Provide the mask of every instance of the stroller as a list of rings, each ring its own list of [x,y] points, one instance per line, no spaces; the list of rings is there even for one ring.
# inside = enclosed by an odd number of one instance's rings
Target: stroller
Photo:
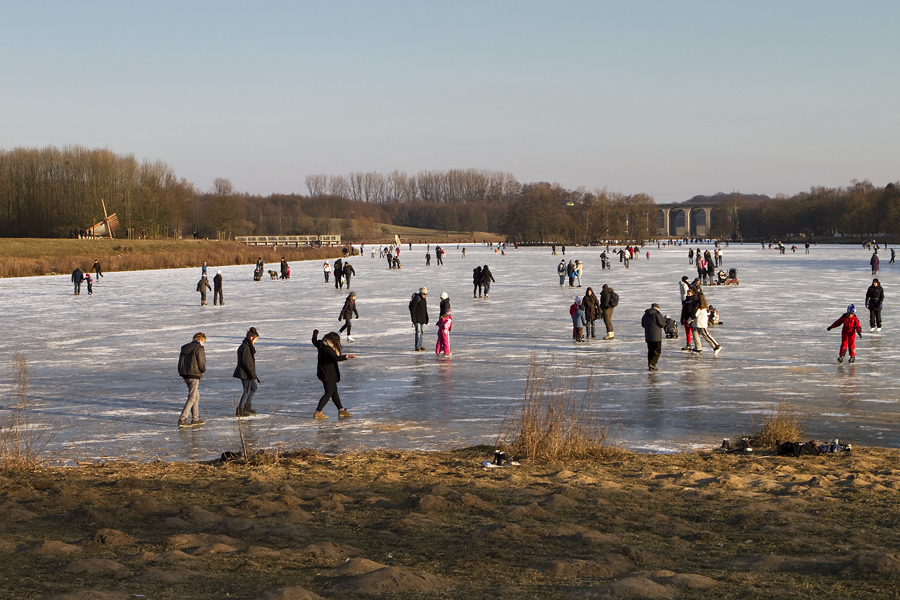
[[[716,280],[717,285],[723,285],[727,284],[727,276],[724,270],[719,270],[717,274],[717,282]]]
[[[263,271],[261,268],[257,267],[254,271],[254,273],[253,277],[254,281],[261,281],[263,275]]]
[[[665,315],[665,319],[666,323],[664,330],[666,334],[666,339],[678,339],[679,336],[678,331],[678,326],[677,322],[668,315]]]
[[[739,285],[738,276],[738,270],[735,268],[730,268],[727,276],[724,283],[727,285]]]

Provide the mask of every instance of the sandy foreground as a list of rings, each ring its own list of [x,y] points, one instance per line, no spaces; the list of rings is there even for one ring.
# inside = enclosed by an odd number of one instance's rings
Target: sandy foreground
[[[900,467],[900,450],[860,449],[841,455],[775,457],[766,453],[728,454],[623,455],[613,462],[524,465],[500,469],[483,469],[488,448],[448,452],[426,453],[385,451],[334,456],[306,453],[254,466],[231,463],[112,464],[41,470],[27,474],[0,474],[0,598],[126,599],[226,598],[249,599],[366,598],[787,598],[896,598],[900,574]]]

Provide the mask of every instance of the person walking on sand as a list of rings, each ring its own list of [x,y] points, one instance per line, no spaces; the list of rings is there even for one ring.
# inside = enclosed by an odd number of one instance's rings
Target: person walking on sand
[[[331,266],[329,262],[325,261],[323,266],[323,270],[325,282],[326,284],[329,283],[330,276],[331,272]]]
[[[214,306],[218,304],[224,305],[223,288],[223,279],[221,270],[218,270],[217,273],[213,279],[214,293]]]
[[[879,279],[874,278],[872,284],[867,291],[865,301],[865,306],[869,309],[870,317],[870,332],[881,332],[882,328],[882,321],[881,314],[884,297],[884,292],[883,288],[880,284]]]
[[[356,307],[356,292],[350,292],[346,299],[343,307],[339,315],[338,320],[344,320],[344,325],[339,329],[339,333],[342,333],[345,329],[347,332],[347,342],[355,342],[351,335],[351,321],[354,316],[358,319],[360,317]]]
[[[442,351],[445,357],[451,356],[450,347],[449,335],[452,328],[452,318],[450,308],[446,312],[441,315],[436,325],[438,329],[437,336],[437,340],[435,354],[440,355]]]
[[[96,274],[96,280],[99,284],[99,280],[103,277],[102,269],[99,261],[95,259],[91,270]]]
[[[489,297],[490,284],[495,282],[493,275],[489,269],[487,263],[482,267],[481,276],[481,282],[483,286],[484,290],[484,298],[488,299]]]
[[[197,290],[201,295],[201,306],[207,306],[206,294],[207,290],[211,290],[212,289],[206,276],[204,274],[198,282],[197,286]]]
[[[567,272],[566,269],[566,264],[564,260],[561,260],[557,268],[559,279],[559,283],[560,287],[565,286],[565,280]]]
[[[342,406],[337,386],[341,379],[338,362],[357,357],[353,355],[344,355],[341,351],[340,334],[333,332],[328,333],[319,341],[318,336],[319,330],[315,329],[312,335],[312,344],[318,349],[317,369],[316,374],[318,379],[324,384],[324,394],[320,399],[313,416],[316,419],[329,419],[322,411],[330,399],[338,410],[340,420],[354,416]]]
[[[84,279],[84,274],[80,268],[76,268],[72,273],[71,280],[74,285],[74,295],[80,295],[80,290],[82,282]]]
[[[427,308],[427,288],[423,286],[418,293],[414,293],[409,304],[409,308],[411,319],[415,329],[415,347],[416,351],[425,351],[424,340],[424,325],[429,323]]]
[[[247,417],[257,413],[252,408],[252,399],[258,387],[257,383],[261,383],[256,373],[255,360],[255,345],[259,337],[256,327],[251,327],[247,332],[245,337],[237,351],[237,365],[232,377],[242,380],[243,392],[235,413],[236,417]]]
[[[650,308],[646,310],[642,318],[641,324],[645,332],[645,339],[648,349],[648,369],[651,371],[658,371],[657,364],[661,355],[662,341],[662,333],[666,324],[665,317],[661,314],[659,304],[653,303]]]
[[[839,352],[838,363],[842,363],[844,356],[849,348],[850,355],[848,362],[851,363],[855,362],[856,353],[855,344],[855,337],[857,334],[862,338],[861,325],[855,313],[855,306],[851,303],[847,308],[847,312],[838,319],[830,326],[825,329],[829,331],[842,324],[840,354]]]
[[[870,260],[870,263],[872,271],[872,276],[876,276],[879,269],[879,265],[880,261],[876,250],[873,254]]]
[[[205,333],[198,332],[193,337],[192,341],[182,347],[178,362],[178,373],[184,380],[188,389],[188,397],[178,421],[178,428],[185,428],[203,425],[204,421],[199,418],[199,382],[206,370],[206,360],[204,346],[206,339]]]

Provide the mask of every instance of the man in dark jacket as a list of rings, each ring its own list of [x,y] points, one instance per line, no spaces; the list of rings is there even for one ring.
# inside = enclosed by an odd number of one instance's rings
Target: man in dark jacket
[[[870,332],[881,331],[882,325],[881,311],[884,298],[884,293],[883,289],[880,285],[879,279],[875,278],[866,293],[865,304],[870,313]]]
[[[214,289],[214,306],[218,304],[224,305],[223,290],[223,280],[221,270],[218,270],[217,273],[213,279]]]
[[[207,276],[203,275],[197,285],[197,290],[201,295],[201,306],[207,306],[206,294],[207,290],[213,289],[209,284]]]
[[[614,339],[614,329],[611,319],[615,308],[613,299],[614,291],[609,285],[605,284],[601,287],[600,301],[600,315],[604,322],[607,334],[603,339]]]
[[[334,264],[332,269],[335,282],[334,281],[335,289],[339,289],[340,283],[341,278],[343,274],[343,259],[337,259]]]
[[[481,272],[481,280],[484,290],[484,298],[489,298],[489,294],[490,284],[495,281],[491,272],[488,267],[488,265],[484,265]]]
[[[348,289],[350,288],[351,276],[355,276],[355,271],[349,263],[345,263],[342,268],[342,272],[345,280],[346,285]],[[341,288],[343,288],[343,284],[342,282]]]
[[[74,284],[74,295],[80,295],[80,290],[81,284],[84,279],[84,275],[80,268],[76,268],[72,273],[71,280]]]
[[[653,303],[650,308],[646,310],[642,318],[641,324],[645,331],[645,338],[648,348],[648,366],[650,371],[657,371],[658,369],[656,365],[661,354],[662,342],[662,332],[666,324],[665,318],[661,313],[659,309],[660,307],[657,303]]]
[[[243,392],[235,414],[236,417],[246,417],[257,413],[252,408],[252,399],[257,389],[259,380],[255,368],[255,344],[259,337],[258,331],[252,326],[248,331],[237,351],[237,365],[232,377],[242,380]]]
[[[424,340],[424,326],[429,322],[427,310],[427,288],[423,286],[418,293],[414,294],[409,304],[409,308],[412,322],[415,328],[415,347],[416,351],[425,351]]]
[[[192,341],[181,348],[178,364],[178,372],[183,378],[188,388],[188,397],[177,425],[181,428],[203,425],[204,421],[199,418],[199,382],[206,370],[206,365],[204,345],[206,340],[205,334],[201,332],[195,334]],[[191,420],[187,421],[190,415]]]
[[[95,259],[91,270],[96,274],[96,278],[97,282],[103,277],[102,268],[98,260]]]

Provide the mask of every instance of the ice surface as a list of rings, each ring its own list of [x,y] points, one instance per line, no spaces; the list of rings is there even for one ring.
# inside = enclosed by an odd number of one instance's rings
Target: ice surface
[[[314,447],[327,453],[356,448],[442,449],[493,442],[511,403],[522,396],[531,352],[554,354],[559,368],[570,369],[576,359],[593,366],[596,409],[619,444],[637,450],[668,451],[710,444],[747,432],[782,399],[803,412],[807,435],[822,439],[835,437],[862,444],[898,445],[898,343],[892,314],[895,268],[883,258],[880,276],[887,293],[883,333],[870,334],[863,296],[871,281],[868,252],[856,246],[818,246],[782,256],[753,244],[724,248],[724,268],[738,267],[741,286],[707,287],[707,298],[720,312],[723,324],[710,332],[725,348],[716,358],[708,348],[700,358],[678,352],[685,339],[665,340],[660,374],[648,373],[640,317],[652,301],[677,319],[680,309],[677,283],[682,275],[696,276],[685,247],[649,248],[651,259],[634,260],[627,271],[615,258],[611,271],[599,269],[599,248],[568,248],[565,258],[585,260],[584,286],[611,283],[622,299],[614,314],[615,340],[573,346],[568,307],[585,289],[559,288],[556,268],[561,256],[552,256],[549,248],[509,249],[504,257],[481,245],[466,245],[468,257],[462,260],[455,244],[447,246],[446,265],[425,267],[424,245],[402,253],[403,270],[389,270],[382,259],[352,257],[360,319],[352,321],[355,341],[345,347],[360,358],[342,363],[341,398],[356,417],[340,423],[331,404],[329,422],[310,419],[323,388],[315,377],[316,352],[310,341],[312,329],[338,330],[337,317],[347,293],[324,283],[320,261],[292,264],[292,280],[252,282],[252,266],[223,266],[226,306],[201,308],[195,288],[201,269],[108,273],[90,296],[73,297],[68,275],[0,280],[0,297],[6,328],[0,344],[0,360],[8,364],[12,353],[24,351],[33,372],[30,391],[40,423],[58,429],[47,453],[58,459],[205,460],[241,446],[232,411],[242,387],[232,376],[237,347],[250,325],[260,330],[256,364],[262,381],[253,404],[261,413],[245,423],[250,444]],[[178,430],[176,424],[187,390],[176,371],[179,348],[198,331],[206,332],[208,370],[200,385],[202,429]],[[840,331],[824,331],[852,301],[857,305],[864,330],[855,364],[836,364]],[[429,288],[428,352],[412,352],[414,335],[407,308],[410,295],[424,284]],[[450,293],[454,316],[451,359],[436,358],[433,352],[440,292]],[[495,276],[489,300],[472,298],[471,269],[487,262]]]

